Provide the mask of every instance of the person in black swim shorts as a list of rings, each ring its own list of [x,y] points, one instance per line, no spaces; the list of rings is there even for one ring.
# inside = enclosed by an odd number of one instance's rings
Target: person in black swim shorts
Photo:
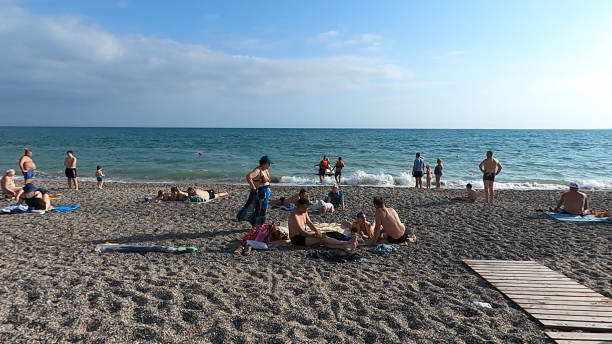
[[[485,199],[485,203],[493,203],[494,196],[494,192],[493,188],[495,177],[502,171],[502,166],[498,160],[493,157],[493,151],[487,151],[486,158],[479,164],[479,168],[483,175],[483,179]]]

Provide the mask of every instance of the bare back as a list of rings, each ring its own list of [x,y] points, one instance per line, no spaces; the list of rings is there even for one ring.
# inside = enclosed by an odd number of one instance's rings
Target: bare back
[[[401,221],[397,213],[393,208],[382,207],[376,209],[375,229],[382,227],[382,232],[395,239],[399,238],[404,235],[405,229],[405,225]]]
[[[480,165],[481,166],[483,167],[484,173],[496,173],[497,168],[500,164],[498,160],[495,158],[491,157],[483,160]]]
[[[576,191],[574,192],[570,191],[563,194],[561,198],[563,207],[563,209],[569,213],[574,214],[581,214],[587,210],[587,195],[581,192]]]
[[[306,232],[307,224],[310,220],[306,211],[302,214],[297,214],[295,211],[290,214],[288,221],[289,233],[289,237],[292,238],[297,235],[302,235]]]

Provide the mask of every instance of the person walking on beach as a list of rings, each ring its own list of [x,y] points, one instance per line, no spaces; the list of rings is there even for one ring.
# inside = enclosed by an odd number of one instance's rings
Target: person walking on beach
[[[415,188],[422,188],[422,180],[424,165],[424,161],[422,157],[421,156],[420,152],[416,152],[416,157],[414,161],[412,170],[412,174],[415,179]]]
[[[96,174],[97,185],[98,189],[102,189],[103,185],[103,178],[105,175],[103,174],[102,167],[101,165],[98,165],[97,164],[95,176]]]
[[[65,175],[67,178],[67,182],[69,190],[74,184],[75,190],[78,190],[77,172],[76,169],[77,159],[74,155],[70,150],[66,152],[66,157],[64,161],[65,171]]]
[[[442,161],[439,157],[437,160],[437,163],[434,169],[434,173],[436,182],[436,188],[440,188],[440,181],[443,174],[442,170],[443,170],[444,167],[443,166]]]
[[[33,152],[26,147],[24,147],[24,155],[20,159],[18,163],[19,167],[22,172],[24,179],[24,184],[31,183],[34,175],[34,170],[36,170],[36,165],[32,158]]]
[[[374,228],[374,233],[372,243],[376,244],[380,240],[384,240],[392,244],[400,244],[406,242],[415,242],[417,237],[413,235],[409,236],[404,224],[401,221],[396,211],[392,208],[386,207],[382,197],[374,197],[373,204],[376,210]]]
[[[259,161],[259,166],[255,168],[246,176],[246,180],[251,189],[247,200],[243,207],[239,211],[236,218],[240,221],[247,219],[253,226],[261,225],[266,222],[267,213],[271,191],[270,190],[270,177],[269,170],[271,162],[267,155],[261,157]]]
[[[342,170],[344,168],[344,164],[342,160],[342,157],[338,157],[338,160],[332,170],[335,170],[334,175],[335,180],[338,185],[341,184],[341,180]]]
[[[569,185],[569,191],[563,193],[555,208],[553,210],[555,213],[560,211],[576,215],[585,215],[590,214],[588,207],[588,196],[584,193],[579,191],[579,185],[572,181]]]
[[[319,163],[314,165],[316,168],[318,165],[319,169],[318,174],[321,184],[323,181],[324,176],[325,178],[326,172],[329,168],[330,164],[329,159],[325,156],[323,156],[323,158]]]
[[[354,251],[357,247],[357,239],[356,234],[353,234],[350,241],[342,241],[328,237],[319,230],[315,226],[311,221],[308,214],[308,208],[310,204],[309,200],[305,198],[298,199],[297,208],[291,213],[288,220],[289,236],[292,244],[298,246],[312,246],[321,245],[329,248],[340,249],[347,251]]]
[[[493,157],[493,152],[489,150],[486,153],[486,158],[479,164],[479,168],[483,175],[483,179],[485,199],[485,203],[493,203],[494,197],[494,183],[495,177],[502,171],[502,166],[498,160]]]

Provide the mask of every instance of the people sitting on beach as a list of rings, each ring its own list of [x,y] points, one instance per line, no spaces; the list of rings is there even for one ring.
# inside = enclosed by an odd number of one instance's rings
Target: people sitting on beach
[[[338,184],[334,184],[331,191],[328,194],[324,199],[325,202],[333,203],[334,207],[339,208],[343,210],[345,210],[344,200],[344,196],[342,190],[340,190]]]
[[[277,206],[280,206],[292,204],[296,204],[299,199],[302,198],[307,198],[307,190],[303,188],[301,189],[300,189],[299,193],[291,197],[282,197],[278,199],[269,201],[269,204]]]
[[[335,209],[333,204],[329,202],[327,202],[323,200],[319,200],[312,206],[316,206],[316,208],[321,215],[328,213],[334,213]]]
[[[43,188],[35,187],[32,183],[28,183],[23,187],[23,191],[20,195],[18,199],[18,204],[24,203],[28,206],[30,210],[48,210],[52,209],[50,197],[47,191]]]
[[[1,179],[0,184],[1,182],[1,187],[5,198],[17,199],[22,191],[23,187],[17,187],[14,181],[15,171],[14,169],[6,170],[5,175]]]
[[[453,198],[451,198],[451,200],[462,201],[468,201],[473,202],[477,199],[477,194],[475,190],[473,190],[472,186],[469,182],[466,186],[466,195]]]
[[[174,186],[172,187],[171,188],[171,193],[167,200],[172,201],[183,201],[186,199],[188,199],[189,195],[185,192],[180,190],[178,187]]]
[[[296,205],[296,209],[291,213],[288,220],[289,236],[293,245],[302,246],[310,246],[321,245],[329,248],[340,249],[351,251],[355,250],[357,246],[357,239],[356,235],[353,235],[350,241],[342,241],[328,237],[315,227],[308,215],[308,208],[310,204],[309,200],[305,198],[300,198]]]
[[[576,215],[586,215],[592,213],[588,208],[588,196],[584,193],[579,191],[579,185],[572,181],[569,185],[569,190],[561,195],[561,197],[556,206],[553,210],[555,212],[563,212]]]
[[[225,192],[216,192],[212,189],[205,190],[192,187],[187,188],[187,193],[189,197],[198,196],[204,200],[204,201],[208,201],[213,199],[218,198],[224,197],[229,195],[229,193]]]
[[[350,229],[352,233],[356,233],[359,236],[364,240],[369,240],[373,239],[374,235],[374,225],[367,221],[366,215],[362,212],[359,212],[356,217],[356,220],[352,223],[347,221],[347,224]]]
[[[376,211],[374,229],[374,235],[371,243],[376,244],[382,241],[385,241],[392,244],[400,244],[406,242],[416,242],[416,236],[412,235],[408,235],[408,231],[406,230],[405,225],[401,222],[397,213],[393,208],[387,207],[385,205],[382,197],[374,197],[373,204]]]

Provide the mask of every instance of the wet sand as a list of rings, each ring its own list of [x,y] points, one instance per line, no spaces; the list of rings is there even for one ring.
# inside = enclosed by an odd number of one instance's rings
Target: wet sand
[[[53,205],[81,204],[80,209],[67,213],[0,215],[0,343],[51,342],[123,343],[134,342],[255,343],[259,342],[510,343],[549,343],[540,325],[462,263],[461,259],[535,260],[601,293],[612,298],[612,224],[559,223],[534,210],[554,205],[561,191],[499,191],[495,205],[482,204],[482,190],[478,203],[450,202],[446,197],[459,195],[461,190],[420,190],[397,188],[343,187],[348,210],[322,216],[311,214],[314,222],[337,222],[353,218],[359,210],[373,220],[372,196],[380,195],[397,210],[409,229],[419,237],[418,243],[400,248],[399,252],[384,257],[373,253],[372,247],[360,246],[354,254],[368,261],[338,263],[305,248],[285,247],[268,251],[258,251],[247,257],[231,254],[251,226],[233,219],[247,197],[246,185],[213,185],[213,189],[229,191],[231,196],[205,204],[170,202],[159,204],[143,203],[144,197],[154,197],[158,189],[169,190],[169,185],[141,184],[107,184],[103,190],[96,190],[94,183],[82,183],[79,191],[69,190],[61,183],[42,183],[52,191],[64,193]],[[159,253],[95,253],[95,245],[102,242],[196,246],[198,253],[179,255]],[[612,192],[588,192],[593,209],[611,211]],[[294,195],[300,187],[272,186],[272,198]],[[277,208],[268,212],[270,221],[286,222],[288,214]],[[309,187],[309,195],[320,197],[328,191],[328,187]],[[471,301],[489,302],[493,309],[475,307]]]

